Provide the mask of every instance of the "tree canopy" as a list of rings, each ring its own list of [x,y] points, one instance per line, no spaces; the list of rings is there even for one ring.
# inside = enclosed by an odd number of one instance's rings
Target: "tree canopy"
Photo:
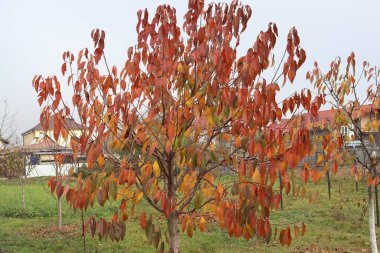
[[[252,14],[251,8],[236,1],[230,4],[216,3],[205,6],[202,0],[190,0],[182,28],[178,26],[176,10],[168,5],[160,5],[150,19],[147,9],[137,13],[137,43],[128,49],[125,64],[120,70],[108,64],[105,52],[105,32],[99,29],[92,30],[91,36],[94,42],[94,52],[84,48],[76,56],[68,51],[63,54],[62,74],[67,77],[67,84],[72,87],[71,104],[66,104],[61,94],[61,86],[57,76],[34,76],[33,85],[38,95],[38,102],[43,108],[41,115],[41,123],[46,129],[49,118],[54,117],[54,138],[67,137],[70,133],[63,120],[67,117],[77,117],[84,129],[80,137],[71,139],[71,146],[75,157],[78,153],[86,154],[89,169],[96,166],[95,172],[83,179],[80,175],[75,186],[64,186],[52,178],[49,183],[51,190],[60,196],[64,195],[74,210],[85,210],[96,201],[102,206],[111,199],[120,201],[120,209],[111,220],[92,218],[89,223],[92,235],[97,232],[100,237],[108,236],[113,240],[121,240],[125,235],[125,221],[128,217],[127,204],[131,206],[130,214],[134,214],[135,206],[144,198],[156,211],[167,219],[168,224],[167,231],[162,231],[152,218],[140,213],[140,222],[148,237],[158,250],[164,251],[165,237],[169,238],[169,249],[173,252],[179,252],[179,227],[191,237],[198,226],[202,232],[206,225],[205,213],[212,213],[226,231],[232,236],[250,238],[257,237],[269,241],[276,233],[270,224],[270,211],[279,207],[280,195],[273,187],[280,172],[286,192],[290,191],[288,172],[313,151],[309,131],[303,127],[273,127],[286,115],[293,115],[300,107],[315,116],[324,100],[323,94],[312,99],[311,91],[304,89],[294,93],[283,101],[278,101],[277,95],[283,87],[293,82],[299,69],[307,57],[295,28],[289,31],[283,57],[276,65],[273,53],[278,37],[277,25],[271,22],[265,30],[260,32],[247,52],[241,56],[236,55],[241,35],[245,31]],[[238,172],[232,181],[216,180],[215,173],[222,169]],[[290,245],[292,237],[289,225],[279,231],[281,245]],[[270,79],[264,78],[264,74],[270,68],[274,74]],[[294,230],[296,238],[300,230],[297,225]],[[106,72],[102,73],[100,66],[104,66]],[[302,224],[302,234],[306,227]]]

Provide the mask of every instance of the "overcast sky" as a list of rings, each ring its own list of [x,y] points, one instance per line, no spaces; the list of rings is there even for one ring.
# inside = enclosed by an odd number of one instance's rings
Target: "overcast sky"
[[[75,54],[84,47],[93,48],[90,33],[93,28],[103,28],[106,32],[106,52],[109,63],[121,68],[126,58],[127,48],[136,42],[136,11],[147,7],[151,14],[159,4],[166,3],[176,7],[179,22],[187,9],[187,1],[156,1],[148,0],[130,1],[66,0],[62,1],[50,0],[0,0],[0,101],[8,100],[10,112],[18,112],[15,120],[18,135],[32,127],[38,123],[40,110],[36,98],[36,94],[30,83],[35,74],[47,75],[59,74],[62,61],[62,52],[69,50]],[[314,60],[318,61],[321,67],[325,69],[336,56],[341,56],[344,60],[351,51],[356,52],[358,63],[365,59],[373,65],[380,65],[380,35],[379,31],[380,19],[380,0],[280,0],[275,1],[261,0],[243,2],[252,6],[253,14],[248,27],[242,38],[240,53],[252,45],[259,31],[267,28],[268,22],[275,22],[279,29],[279,37],[276,51],[278,56],[284,50],[287,32],[294,25],[298,30],[302,45],[307,53],[307,59],[302,71],[296,78],[295,85],[287,85],[282,95],[288,94],[295,89],[309,86],[305,78],[306,71],[311,69]],[[0,115],[5,106],[0,102]]]

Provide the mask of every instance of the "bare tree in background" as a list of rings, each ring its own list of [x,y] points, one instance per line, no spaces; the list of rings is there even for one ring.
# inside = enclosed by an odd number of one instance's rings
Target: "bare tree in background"
[[[0,123],[0,138],[10,141],[8,140],[12,139],[15,135],[16,130],[15,121],[15,117],[17,113],[17,112],[12,114],[10,113],[8,107],[8,103],[6,99],[4,102],[4,109],[3,109],[1,114],[0,115],[1,116]]]

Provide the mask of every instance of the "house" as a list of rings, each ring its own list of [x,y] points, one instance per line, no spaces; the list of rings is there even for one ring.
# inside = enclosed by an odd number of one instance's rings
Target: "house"
[[[50,118],[48,129],[46,133],[45,133],[41,124],[40,123],[36,125],[32,128],[23,133],[22,132],[23,142],[23,146],[39,143],[47,135],[52,141],[54,138],[54,118]],[[56,142],[59,146],[66,147],[70,147],[70,141],[72,137],[78,138],[81,136],[83,128],[80,124],[74,121],[73,119],[68,118],[64,120],[63,126],[70,131],[68,131],[68,138],[64,139],[61,135]]]
[[[72,152],[71,148],[67,147],[61,146],[57,143],[47,136],[45,136],[37,142],[32,144],[22,146],[22,153],[30,158],[30,163],[33,165],[44,163],[50,163],[55,161],[55,154],[61,154],[65,155],[68,159],[72,156]]]
[[[361,141],[359,141],[355,135],[355,126],[360,126],[360,128],[364,130],[363,142],[365,146],[380,153],[380,130],[378,126],[380,123],[380,108],[376,108],[372,105],[364,105],[359,108],[354,109],[352,114],[353,118],[352,122],[343,109],[334,109],[318,111],[316,118],[309,113],[304,113],[289,119],[283,119],[278,123],[270,125],[269,128],[273,130],[277,130],[281,129],[283,133],[289,132],[293,129],[303,127],[308,128],[316,146],[316,152],[314,156],[306,158],[306,161],[310,164],[314,164],[319,154],[323,152],[321,145],[321,136],[333,132],[338,132],[345,137],[345,149],[356,152],[356,155],[363,161],[367,160],[362,149],[363,145]],[[374,138],[376,143],[370,143],[369,138],[371,134]]]
[[[58,140],[54,140],[54,120],[55,119],[51,118],[49,123],[48,130],[45,132],[41,124],[38,124],[32,128],[22,134],[23,140],[22,152],[27,155],[30,159],[30,163],[35,164],[51,163],[54,162],[55,156],[57,154],[64,154],[66,161],[72,161],[72,150],[70,144],[71,138],[78,138],[82,135],[83,127],[72,119],[69,118],[64,121],[63,125],[68,131],[68,136],[65,140],[60,134]],[[81,156],[80,159],[84,159]]]

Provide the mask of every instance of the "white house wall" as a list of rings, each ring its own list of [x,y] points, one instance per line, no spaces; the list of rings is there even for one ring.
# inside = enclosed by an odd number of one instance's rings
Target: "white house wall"
[[[31,166],[31,170],[29,172],[29,165],[27,165],[26,170],[28,174],[27,173],[27,177],[31,178],[32,177],[51,176],[56,176],[56,174],[55,167],[53,163],[48,163],[50,164],[45,164],[35,165]],[[62,169],[61,172],[62,175],[68,175],[68,173],[71,167],[73,167],[73,165],[71,164],[65,164]],[[84,164],[79,164],[79,168],[80,167]]]

